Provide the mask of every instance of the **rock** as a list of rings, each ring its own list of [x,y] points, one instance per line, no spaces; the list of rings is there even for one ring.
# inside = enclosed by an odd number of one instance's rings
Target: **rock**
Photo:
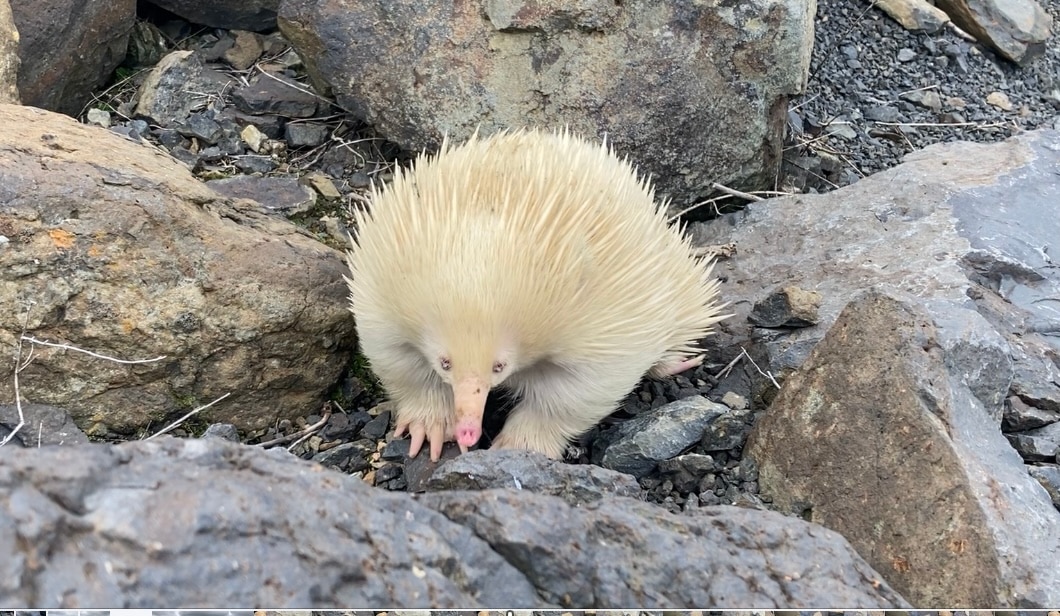
[[[728,390],[723,396],[721,400],[722,404],[734,410],[743,410],[748,408],[747,400],[744,396]]]
[[[936,5],[946,12],[957,26],[972,35],[980,42],[993,48],[1006,58],[1021,65],[1026,65],[1042,55],[1052,26],[1052,17],[1034,0],[937,0]]]
[[[246,125],[241,132],[240,135],[243,140],[253,152],[260,152],[263,144],[268,137],[263,133],[254,125]]]
[[[192,51],[174,51],[165,56],[150,72],[138,91],[138,101],[135,111],[136,115],[162,126],[172,126],[188,117],[192,110],[201,104],[200,95],[189,94],[201,90],[188,84],[201,84],[204,66],[200,57]]]
[[[348,605],[462,609],[477,605],[540,609],[572,604],[589,608],[778,606],[788,604],[840,604],[857,608],[905,608],[909,606],[835,532],[774,513],[723,507],[699,509],[679,517],[633,499],[610,496],[576,508],[553,496],[504,489],[433,493],[416,497],[370,488],[363,481],[298,460],[280,449],[266,451],[213,439],[183,440],[164,438],[122,444],[0,450],[0,545],[10,557],[0,560],[0,604],[53,608],[74,605],[267,604],[276,608],[332,608]]]
[[[329,607],[363,605],[463,607],[479,602],[524,607],[547,606],[522,574],[467,530],[405,496],[375,490],[356,479],[306,464],[281,450],[265,451],[215,440],[180,440],[164,438],[121,445],[29,450],[0,449],[0,543],[8,555],[0,568],[15,577],[0,580],[0,604],[62,607],[71,605],[266,604],[276,607]],[[286,497],[263,486],[282,486]],[[49,545],[47,554],[33,546]]]
[[[1027,404],[1017,396],[1010,396],[1007,400],[1004,410],[1002,428],[1008,432],[1016,432],[1038,428],[1054,423],[1060,422],[1060,413],[1044,410]]]
[[[216,423],[208,426],[201,438],[218,438],[232,442],[241,442],[237,428],[231,424],[221,423]]]
[[[232,395],[199,415],[204,421],[232,423],[242,430],[258,429],[318,407],[348,362],[355,342],[353,325],[348,315],[342,255],[305,235],[289,223],[227,201],[192,177],[184,167],[156,150],[54,114],[27,107],[0,106],[0,233],[13,240],[0,249],[0,304],[12,308],[0,314],[0,343],[11,357],[20,333],[125,360],[152,360],[136,364],[119,364],[74,351],[35,345],[33,361],[19,374],[22,400],[59,405],[69,410],[80,427],[91,435],[128,434],[174,419],[227,393]],[[0,400],[13,400],[11,364],[0,364]]]
[[[715,471],[715,461],[710,455],[692,453],[677,456],[669,460],[661,461],[658,466],[664,477],[673,482],[674,488],[683,493],[687,492],[692,493],[696,492],[706,476]]]
[[[1028,473],[1037,480],[1047,492],[1056,508],[1060,510],[1060,466],[1054,465],[1043,465],[1039,466],[1028,466]]]
[[[164,35],[156,25],[144,20],[136,20],[129,38],[127,54],[123,62],[127,66],[135,68],[152,67],[159,63],[168,51],[167,47],[168,43]]]
[[[354,442],[343,443],[314,455],[312,459],[321,465],[347,473],[356,473],[367,469],[371,467],[368,457],[376,451],[375,443],[365,438]]]
[[[8,0],[0,0],[0,103],[20,104],[17,79],[20,65],[20,60],[18,55],[19,41],[19,34],[15,26],[13,15]]]
[[[1043,427],[1012,434],[1006,435],[1012,445],[1026,461],[1050,461],[1057,460],[1057,456],[1060,455],[1060,423],[1054,423]]]
[[[52,445],[75,445],[88,443],[88,437],[74,424],[67,410],[48,405],[22,402],[21,406],[23,425],[9,444],[20,444],[27,447],[34,447]],[[17,406],[13,405],[0,405],[0,440],[4,439],[19,424],[19,416]]]
[[[717,3],[599,2],[504,0],[457,5],[427,4],[413,0],[381,0],[352,4],[338,0],[289,0],[281,5],[280,29],[300,54],[319,91],[332,91],[341,107],[375,127],[383,136],[408,150],[436,149],[444,135],[462,142],[479,126],[484,135],[512,126],[568,127],[586,137],[606,136],[620,154],[633,156],[643,172],[652,176],[661,194],[674,198],[674,209],[685,209],[713,191],[713,181],[736,187],[772,184],[780,161],[788,97],[804,89],[813,37],[813,6],[800,0],[757,0],[724,6]],[[387,27],[370,27],[382,18]],[[709,99],[709,106],[691,103]]]
[[[986,97],[986,102],[991,105],[1005,111],[1012,111],[1013,106],[1007,95],[1002,92],[995,91],[990,93]]]
[[[1041,487],[1028,475],[1021,460],[1008,445],[978,399],[945,359],[948,351],[931,316],[908,295],[873,290],[853,299],[799,371],[790,376],[769,410],[755,426],[745,451],[758,464],[760,489],[779,509],[822,524],[842,534],[896,589],[916,605],[941,604],[975,607],[1055,605],[1060,598],[1060,570],[1053,565],[1060,550],[1060,516]]]
[[[918,89],[900,94],[899,98],[908,101],[926,108],[938,111],[942,108],[942,103],[940,95],[936,90],[930,89]]]
[[[931,34],[939,31],[950,20],[945,12],[931,4],[926,0],[877,0],[875,5],[884,11],[892,18],[908,30],[916,32],[921,31]]]
[[[880,106],[871,107],[864,111],[865,118],[872,121],[890,123],[898,122],[900,118],[900,114],[897,107],[884,105]]]
[[[327,140],[330,129],[325,125],[317,123],[293,122],[288,122],[285,127],[285,138],[290,148],[315,147],[321,145]]]
[[[704,450],[710,452],[727,451],[742,446],[746,440],[751,429],[753,415],[749,409],[734,410],[727,410],[711,419],[703,432],[701,445]]]
[[[912,50],[908,48],[903,48],[898,52],[897,59],[900,62],[907,62],[911,61],[916,58],[917,54]]]
[[[807,291],[795,286],[788,286],[773,293],[763,300],[755,304],[748,318],[750,322],[760,327],[776,328],[781,327],[805,327],[816,324],[819,320],[818,311],[822,299],[820,293],[812,291]]]
[[[642,477],[654,470],[658,462],[669,459],[687,449],[701,439],[708,424],[715,418],[730,410],[701,396],[693,396],[667,404],[639,415],[602,433],[596,442],[596,447],[603,447],[603,451],[594,462],[606,468]]]
[[[247,85],[236,88],[232,93],[232,98],[237,107],[245,113],[258,115],[263,114],[276,114],[282,116],[296,118],[306,118],[314,115],[317,108],[317,99],[305,86],[289,78],[265,73],[253,77]]]
[[[102,109],[92,108],[86,114],[86,123],[105,128],[109,128],[111,124],[111,117],[110,113]]]
[[[269,211],[283,213],[289,215],[307,211],[316,203],[316,194],[309,188],[300,184],[296,177],[258,177],[246,175],[237,175],[232,177],[208,181],[205,185],[221,194],[234,199],[252,199]]]
[[[222,53],[222,59],[235,69],[241,71],[247,70],[256,63],[264,51],[260,34],[239,30],[232,32],[235,36],[234,45]]]
[[[382,439],[389,428],[391,416],[391,410],[383,410],[365,424],[361,431],[362,435],[366,438],[377,440]]]
[[[91,99],[94,90],[108,81],[126,54],[127,42],[135,20],[135,0],[116,0],[112,2],[96,2],[89,0],[36,0],[29,2],[17,0],[9,4],[19,36],[19,53],[21,61],[18,77],[18,87],[23,104],[77,116]]]
[[[905,603],[832,532],[772,513],[729,507],[701,508],[677,517],[653,505],[627,498],[609,497],[575,508],[555,497],[510,490],[489,490],[480,492],[445,492],[422,495],[417,500],[473,533],[509,562],[516,563],[547,603],[569,607],[717,607],[839,604],[880,607]]]
[[[312,171],[302,176],[299,180],[302,184],[311,188],[322,197],[326,199],[339,199],[342,195],[335,186],[331,178],[324,174],[318,171]]]
[[[281,0],[151,0],[149,2],[194,23],[214,28],[233,30],[245,30],[258,32],[276,28],[276,11]]]
[[[714,272],[726,280],[721,289],[735,316],[723,322],[711,344],[732,349],[730,358],[751,340],[755,341],[747,351],[765,357],[760,369],[779,376],[797,368],[830,327],[841,308],[869,284],[915,293],[943,326],[941,333],[948,361],[955,361],[990,416],[1000,419],[1009,392],[1046,411],[1045,400],[1060,402],[1060,368],[1044,358],[1060,353],[1060,342],[1041,333],[1051,318],[1048,298],[1060,296],[1060,273],[1040,247],[1051,245],[1060,234],[1060,199],[1051,198],[1056,189],[1055,170],[1060,163],[1060,132],[1031,131],[997,144],[952,143],[935,145],[907,156],[903,164],[824,195],[802,195],[749,204],[742,212],[691,227],[697,246],[734,242],[741,247],[738,256],[718,263]],[[777,281],[822,293],[819,325],[795,330],[761,330],[747,321],[752,306],[776,290]],[[747,364],[735,367],[754,382],[766,380]],[[1008,204],[1004,213],[997,211],[999,201]]]
[[[234,163],[242,172],[250,174],[264,174],[276,169],[278,165],[277,161],[268,156],[243,155],[235,158]]]
[[[575,507],[596,501],[608,495],[640,498],[640,485],[632,476],[591,465],[574,465],[550,460],[540,453],[518,450],[480,450],[467,453],[446,462],[433,471],[426,485],[427,491],[456,490],[483,490],[493,488],[509,488],[556,496]]]
[[[180,134],[186,137],[198,139],[202,143],[211,145],[216,143],[223,137],[223,131],[220,124],[212,117],[212,112],[200,112],[190,114],[185,121],[175,123],[175,127]]]

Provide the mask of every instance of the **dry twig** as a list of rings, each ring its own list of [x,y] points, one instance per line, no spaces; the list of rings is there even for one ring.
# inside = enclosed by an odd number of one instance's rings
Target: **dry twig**
[[[180,418],[159,431],[145,438],[144,440],[150,440],[155,437],[164,434],[177,427],[186,420],[201,411],[214,405],[229,396],[232,392],[228,392],[218,398],[207,404],[196,408],[190,411]]]

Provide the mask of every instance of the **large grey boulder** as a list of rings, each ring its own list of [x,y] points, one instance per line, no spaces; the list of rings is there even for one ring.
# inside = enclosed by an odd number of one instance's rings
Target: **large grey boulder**
[[[267,451],[214,439],[180,440],[166,437],[149,441],[70,447],[0,448],[0,606],[68,609],[84,605],[138,608],[155,606],[268,605],[277,608],[337,608],[359,605],[426,608],[523,607],[670,608],[805,605],[840,605],[865,608],[907,607],[906,603],[834,532],[774,513],[725,507],[699,509],[694,515],[677,516],[633,498],[603,497],[577,508],[557,497],[512,488],[432,493],[418,497],[371,488],[359,479],[298,460],[280,450]]]
[[[193,409],[229,393],[229,397],[203,413],[203,418],[254,430],[319,407],[351,355],[355,330],[347,309],[343,256],[304,234],[289,222],[260,214],[255,203],[228,201],[196,180],[182,164],[152,148],[53,113],[27,107],[0,104],[0,290],[0,350],[11,359],[22,339],[22,360],[33,359],[20,370],[21,400],[62,406],[88,434],[150,432]],[[12,361],[0,362],[0,402],[15,402]],[[70,349],[39,345],[28,338],[78,348],[121,360],[154,360],[125,365]]]
[[[673,197],[678,207],[694,203],[710,192],[713,181],[735,186],[760,186],[772,182],[779,166],[788,97],[804,89],[813,37],[814,0],[759,0],[733,3],[588,0],[574,3],[558,0],[479,0],[461,3],[426,3],[413,0],[381,0],[351,3],[338,0],[286,0],[280,3],[278,23],[298,51],[320,91],[332,90],[339,104],[401,146],[415,150],[437,148],[444,134],[461,141],[478,128],[484,133],[525,125],[569,128],[586,137],[607,137],[621,154],[633,156],[643,172],[652,174],[660,191]]]

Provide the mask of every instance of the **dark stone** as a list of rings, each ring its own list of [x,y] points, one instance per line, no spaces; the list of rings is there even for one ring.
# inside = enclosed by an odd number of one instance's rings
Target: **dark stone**
[[[390,411],[383,411],[365,424],[361,431],[362,437],[370,439],[379,440],[383,438],[389,428],[391,416]]]
[[[201,438],[219,438],[227,441],[236,442],[240,442],[239,434],[237,429],[234,425],[226,423],[216,423],[208,426]]]
[[[318,103],[315,96],[306,92],[307,86],[286,77],[267,74],[254,77],[248,84],[233,91],[232,98],[239,109],[245,113],[254,114],[273,114],[296,118],[311,118],[316,112]]]
[[[184,122],[177,124],[176,128],[184,137],[195,138],[206,144],[214,144],[222,137],[223,132],[219,123],[211,117],[213,115],[205,111],[200,113],[192,113]]]
[[[301,122],[287,122],[285,129],[285,138],[290,148],[315,147],[321,145],[327,140],[330,130],[328,126],[322,124]]]

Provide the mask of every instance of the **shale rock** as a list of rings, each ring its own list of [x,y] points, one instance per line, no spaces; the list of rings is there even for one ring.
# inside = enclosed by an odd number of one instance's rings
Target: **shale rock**
[[[126,55],[127,44],[135,19],[135,0],[118,0],[103,2],[88,0],[14,0],[10,5],[19,35],[19,53],[21,60],[18,82],[22,103],[75,116],[90,99],[92,90],[106,82]]]
[[[768,411],[755,426],[745,453],[758,463],[760,489],[779,509],[837,530],[914,605],[950,605],[964,608],[1049,606],[1060,602],[1060,569],[1054,566],[1060,553],[1060,516],[1043,487],[1029,475],[1021,459],[1002,437],[996,422],[949,356],[953,353],[930,314],[910,296],[870,291],[851,302],[800,370],[790,377]]]
[[[300,54],[319,91],[332,91],[340,104],[397,144],[414,151],[437,148],[444,135],[461,142],[479,127],[482,133],[520,126],[568,127],[586,137],[606,136],[621,154],[634,154],[642,171],[651,174],[660,192],[672,196],[679,207],[699,201],[716,181],[732,186],[756,186],[773,182],[780,157],[788,97],[804,88],[813,36],[813,3],[800,0],[758,0],[727,5],[714,3],[661,3],[651,0],[581,2],[497,0],[453,4],[398,0],[350,3],[337,0],[288,0],[281,5],[278,25]]]
[[[23,341],[24,354],[34,347],[33,361],[19,374],[22,400],[66,407],[89,434],[127,433],[152,427],[227,393],[231,396],[205,412],[205,420],[229,422],[244,430],[264,427],[283,417],[301,416],[318,405],[347,362],[354,340],[353,324],[347,311],[341,254],[302,234],[290,223],[265,216],[252,201],[232,203],[194,179],[185,167],[152,149],[61,116],[26,107],[0,105],[0,234],[9,240],[0,246],[0,306],[0,349],[11,358],[20,336],[72,346],[124,360],[160,359],[139,364],[120,364],[74,351]],[[11,361],[0,365],[0,400],[14,400]]]
[[[107,445],[0,450],[0,606],[52,608],[97,605],[143,608],[160,605],[268,605],[278,608],[339,608],[351,605],[385,605],[397,608],[550,607],[573,605],[589,608],[834,605],[868,608],[909,607],[835,532],[773,513],[717,506],[679,517],[633,499],[610,496],[576,508],[557,497],[507,489],[432,493],[416,497],[369,488],[363,481],[300,461],[280,450],[267,451],[217,440],[162,439]]]

